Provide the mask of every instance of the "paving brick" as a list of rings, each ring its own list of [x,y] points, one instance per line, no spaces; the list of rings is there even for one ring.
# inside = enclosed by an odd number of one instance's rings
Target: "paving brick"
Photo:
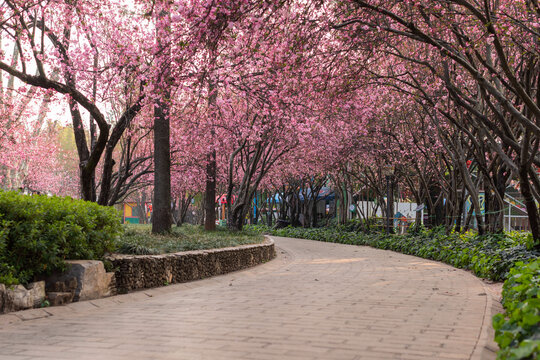
[[[282,238],[275,238],[278,254],[277,259],[257,267],[209,279],[82,303],[74,303],[67,306],[0,316],[0,359],[120,359],[233,359],[237,360],[362,359],[470,359],[472,354],[480,348],[492,349],[493,343],[485,336],[487,307],[497,303],[490,300],[500,295],[499,291],[486,291],[482,282],[467,272],[453,269],[446,265],[409,256],[370,248]],[[484,359],[495,359],[494,351],[484,351]]]

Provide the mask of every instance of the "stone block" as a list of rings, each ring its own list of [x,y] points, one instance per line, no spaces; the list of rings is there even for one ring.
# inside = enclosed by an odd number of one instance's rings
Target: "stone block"
[[[5,300],[6,288],[4,284],[0,284],[0,314],[3,313],[4,306]]]
[[[45,282],[43,281],[33,283],[29,284],[27,289],[22,285],[16,285],[7,287],[3,285],[0,285],[0,313],[4,313],[38,307],[41,305],[45,298]]]
[[[105,280],[108,285],[107,289],[104,292],[102,297],[105,297],[117,295],[116,286],[116,282],[115,273],[113,272],[107,272],[105,275],[106,279]]]
[[[73,277],[71,278],[66,278],[65,280],[59,281],[61,280],[55,281],[52,279],[47,279],[46,290],[48,292],[70,292],[74,294],[76,292],[78,284],[77,278]]]
[[[74,292],[73,301],[80,301],[96,299],[111,295],[110,287],[113,275],[106,273],[103,262],[94,260],[72,260],[66,261],[68,264],[68,269],[63,273],[59,274],[55,274],[46,279],[47,283],[47,289],[51,292]]]
[[[73,301],[74,293],[70,292],[47,292],[47,297],[49,301],[51,306],[57,306],[67,304],[72,302]]]

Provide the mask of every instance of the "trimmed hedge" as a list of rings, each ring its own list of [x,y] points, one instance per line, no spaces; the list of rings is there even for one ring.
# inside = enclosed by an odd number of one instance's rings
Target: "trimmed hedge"
[[[446,234],[441,228],[402,235],[387,235],[379,233],[363,233],[353,226],[347,225],[324,228],[292,228],[274,229],[264,226],[256,226],[251,229],[278,236],[298,238],[355,245],[365,245],[444,262],[455,267],[471,270],[477,276],[497,281],[506,279],[503,290],[503,304],[506,314],[497,314],[493,319],[493,326],[496,331],[495,338],[500,348],[497,359],[540,359],[540,253],[532,250],[533,240],[530,234],[516,232],[504,234],[493,234],[479,236],[472,232],[463,234],[455,233]]]
[[[65,198],[42,195],[27,196],[16,192],[0,191],[0,283],[8,284],[27,283],[57,270],[65,269],[65,259],[101,259],[104,254],[113,250],[115,238],[123,231],[118,213],[114,208],[100,206],[95,203]]]

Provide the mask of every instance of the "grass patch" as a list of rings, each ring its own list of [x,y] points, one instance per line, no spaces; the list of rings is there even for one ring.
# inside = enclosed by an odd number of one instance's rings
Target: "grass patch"
[[[151,225],[138,225],[130,224],[126,226],[124,234],[117,241],[117,252],[123,254],[148,255],[170,253],[185,251],[209,249],[239,246],[241,245],[262,243],[264,237],[259,233],[249,230],[238,232],[234,232],[222,227],[218,227],[217,231],[207,232],[200,226],[185,224],[180,227],[173,227],[171,234],[157,235],[151,233]]]

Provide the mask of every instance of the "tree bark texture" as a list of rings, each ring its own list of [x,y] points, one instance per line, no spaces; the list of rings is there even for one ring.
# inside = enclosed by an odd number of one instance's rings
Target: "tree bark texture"
[[[167,111],[167,105],[160,101],[154,106],[154,115],[155,119],[154,124],[154,197],[152,221],[152,233],[165,233],[171,231],[172,214],[171,213],[171,181],[170,168],[171,164],[170,155],[170,126]]]

